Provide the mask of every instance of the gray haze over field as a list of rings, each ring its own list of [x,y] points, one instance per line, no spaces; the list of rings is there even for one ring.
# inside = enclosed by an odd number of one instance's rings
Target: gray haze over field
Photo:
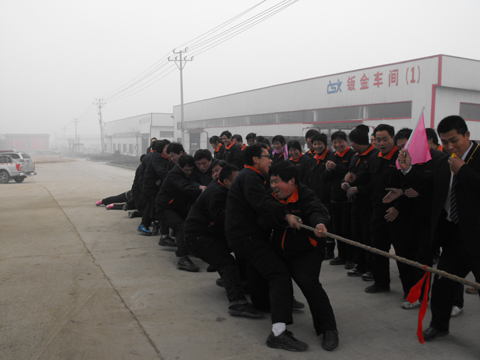
[[[65,129],[67,136],[74,133],[73,118],[79,118],[78,134],[99,134],[98,117],[93,101],[97,98],[104,98],[103,118],[105,122],[152,112],[172,112],[172,108],[180,103],[179,72],[174,63],[167,60],[173,49],[181,50],[188,46],[187,56],[195,56],[184,68],[184,102],[190,102],[271,85],[433,55],[443,54],[480,60],[480,48],[478,44],[478,17],[480,13],[480,0],[439,1],[307,0],[94,0],[0,0],[0,133],[46,133],[59,136]]]

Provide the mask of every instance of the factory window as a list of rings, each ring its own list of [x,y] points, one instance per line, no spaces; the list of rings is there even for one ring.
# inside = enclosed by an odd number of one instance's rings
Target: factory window
[[[163,138],[167,138],[165,137],[172,138],[174,137],[174,132],[172,131],[160,131],[160,137]]]
[[[314,120],[314,112],[310,110],[306,111],[302,111],[288,112],[280,113],[277,115],[278,119],[278,123],[289,123],[300,122],[298,123],[307,122],[313,122]]]
[[[239,116],[241,117],[234,117],[225,119],[225,126],[237,126],[248,125],[248,118],[244,116]]]
[[[480,121],[480,104],[462,103],[460,103],[460,115],[463,119],[468,120],[475,120]]]
[[[317,114],[317,122],[343,121],[348,120],[366,120],[381,119],[404,118],[411,118],[411,102],[400,102],[398,103],[390,103],[370,105],[351,106],[347,107],[334,108],[320,109],[316,110]]]
[[[268,124],[272,124],[276,123],[276,115],[274,114],[264,114],[260,115],[256,115],[250,116],[250,125],[257,125]]]

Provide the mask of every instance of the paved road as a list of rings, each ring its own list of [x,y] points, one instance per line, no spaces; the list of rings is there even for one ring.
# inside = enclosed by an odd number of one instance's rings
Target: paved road
[[[202,269],[198,274],[176,270],[174,253],[159,247],[157,238],[144,237],[135,232],[139,219],[129,219],[124,211],[108,211],[93,204],[101,198],[123,192],[131,186],[134,171],[81,160],[71,162],[37,165],[38,175],[20,184],[12,183],[0,186],[0,360],[32,359],[173,359],[199,360],[228,359],[409,359],[480,359],[480,302],[478,296],[465,295],[465,312],[451,321],[451,335],[431,343],[419,345],[416,335],[418,310],[408,311],[401,309],[402,295],[396,267],[392,262],[392,291],[387,294],[366,294],[363,290],[369,283],[347,277],[344,269],[325,264],[320,278],[330,297],[339,326],[340,347],[331,353],[324,351],[315,335],[308,310],[294,312],[294,325],[288,327],[300,339],[310,344],[310,350],[304,353],[294,353],[268,348],[264,342],[270,330],[270,319],[252,320],[227,315],[227,301],[223,290],[214,284],[218,274],[205,272],[207,265],[198,259],[192,258]],[[296,288],[296,299],[304,301],[302,293]],[[428,325],[430,318],[429,311],[423,324]]]

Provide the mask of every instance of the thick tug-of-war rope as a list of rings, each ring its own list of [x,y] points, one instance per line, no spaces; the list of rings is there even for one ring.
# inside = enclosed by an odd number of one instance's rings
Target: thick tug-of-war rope
[[[376,254],[387,257],[406,264],[423,270],[426,272],[423,278],[411,289],[407,299],[412,304],[420,298],[422,286],[425,284],[424,298],[419,313],[417,332],[417,337],[422,345],[424,342],[422,325],[426,312],[428,300],[428,296],[430,281],[430,272],[438,275],[463,284],[468,285],[480,290],[480,284],[448,273],[407,259],[360,243],[322,230],[322,234],[347,244],[358,247]],[[300,227],[314,232],[315,228],[303,224],[299,224]]]

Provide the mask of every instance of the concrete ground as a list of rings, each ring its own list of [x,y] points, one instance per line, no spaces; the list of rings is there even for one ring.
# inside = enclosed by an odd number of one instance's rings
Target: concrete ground
[[[176,270],[174,253],[157,245],[158,237],[144,237],[135,232],[140,219],[129,219],[124,211],[108,211],[94,205],[97,200],[126,191],[131,187],[135,171],[82,160],[37,164],[37,176],[28,178],[21,185],[14,182],[0,186],[0,359],[102,359],[182,359],[191,360],[236,359],[403,359],[480,359],[480,302],[478,296],[465,294],[465,312],[451,320],[450,335],[422,345],[416,338],[418,310],[407,311],[400,308],[402,293],[396,265],[391,262],[392,284],[390,293],[367,294],[362,290],[370,284],[359,279],[347,277],[345,269],[324,264],[320,278],[331,300],[337,320],[341,344],[333,353],[322,350],[320,339],[315,336],[308,308],[294,312],[294,324],[288,327],[296,336],[311,346],[307,352],[295,353],[268,348],[264,343],[271,329],[269,317],[258,320],[230,317],[227,312],[227,300],[223,289],[214,284],[219,274],[206,272],[207,264],[196,258],[191,259],[202,268],[198,274]],[[305,301],[301,292],[296,288],[296,299]],[[430,315],[429,309],[423,327],[428,327]]]

